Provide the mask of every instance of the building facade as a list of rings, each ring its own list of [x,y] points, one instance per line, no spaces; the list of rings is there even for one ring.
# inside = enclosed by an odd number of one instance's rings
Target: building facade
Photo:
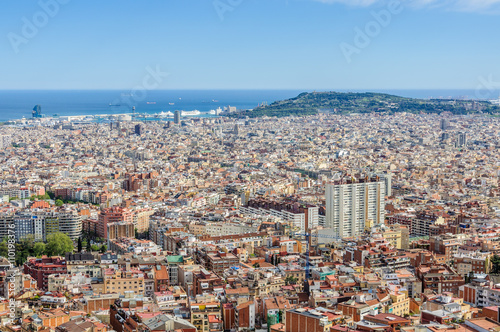
[[[353,179],[346,181],[340,181],[326,185],[326,228],[333,228],[339,237],[345,237],[356,236],[362,233],[365,229],[366,222],[371,221],[375,226],[384,223],[385,215],[385,204],[386,182],[377,177],[370,179]]]

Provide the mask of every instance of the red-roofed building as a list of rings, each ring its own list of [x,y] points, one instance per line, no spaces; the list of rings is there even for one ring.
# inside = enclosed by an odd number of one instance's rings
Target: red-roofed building
[[[50,257],[44,256],[39,259],[32,259],[24,264],[24,273],[31,275],[35,279],[37,283],[37,287],[42,290],[48,290],[48,276],[52,274],[66,274],[67,270],[66,263],[64,259],[60,257]]]
[[[164,265],[159,265],[154,267],[155,292],[160,292],[165,291],[168,289],[169,283],[169,277],[167,267]]]

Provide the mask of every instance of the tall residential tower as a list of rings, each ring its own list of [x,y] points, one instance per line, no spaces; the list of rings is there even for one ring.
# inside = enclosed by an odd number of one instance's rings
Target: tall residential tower
[[[391,182],[377,176],[372,178],[355,179],[355,178],[344,179],[327,185],[326,190],[326,228],[332,228],[339,237],[345,237],[356,236],[362,233],[368,225],[376,225],[384,223],[385,213],[385,195],[388,193],[385,186]]]

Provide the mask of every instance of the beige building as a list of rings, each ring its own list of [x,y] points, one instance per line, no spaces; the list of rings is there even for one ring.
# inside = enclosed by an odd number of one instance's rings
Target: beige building
[[[138,229],[136,230],[140,233],[146,232],[149,228],[149,222],[150,216],[154,214],[154,210],[150,208],[142,208],[144,209],[139,209],[134,211],[133,220],[134,226]]]
[[[390,297],[392,304],[386,306],[385,311],[392,314],[403,317],[408,314],[410,313],[410,300],[405,292],[395,292],[390,294]]]
[[[389,229],[385,230],[382,234],[385,239],[398,249],[409,249],[409,230],[407,227],[398,225],[392,225]]]
[[[140,295],[144,294],[144,277],[142,273],[137,273],[133,272],[129,269],[125,272],[120,270],[116,270],[111,272],[106,272],[104,279],[104,293],[117,293],[123,296],[127,292],[133,291],[136,294]]]
[[[197,331],[223,331],[222,324],[223,324],[222,320],[221,305],[218,299],[211,295],[206,295],[202,296],[198,295],[195,300],[191,302],[189,306],[191,314],[191,323],[196,327]]]

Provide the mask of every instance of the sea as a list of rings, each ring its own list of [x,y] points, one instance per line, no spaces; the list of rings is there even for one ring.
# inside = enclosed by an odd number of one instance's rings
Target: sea
[[[260,105],[294,97],[303,92],[311,92],[311,90],[153,90],[149,91],[105,90],[0,90],[0,121],[6,121],[24,118],[31,118],[34,105],[41,105],[42,113],[47,117],[58,116],[115,114],[132,113],[135,106],[135,113],[150,114],[179,110],[184,111],[192,111],[197,110],[201,112],[200,116],[209,116],[208,111],[229,106],[233,106],[239,109],[252,109]],[[459,98],[476,99],[477,90],[331,90],[342,92],[375,92],[386,93],[413,98]]]

